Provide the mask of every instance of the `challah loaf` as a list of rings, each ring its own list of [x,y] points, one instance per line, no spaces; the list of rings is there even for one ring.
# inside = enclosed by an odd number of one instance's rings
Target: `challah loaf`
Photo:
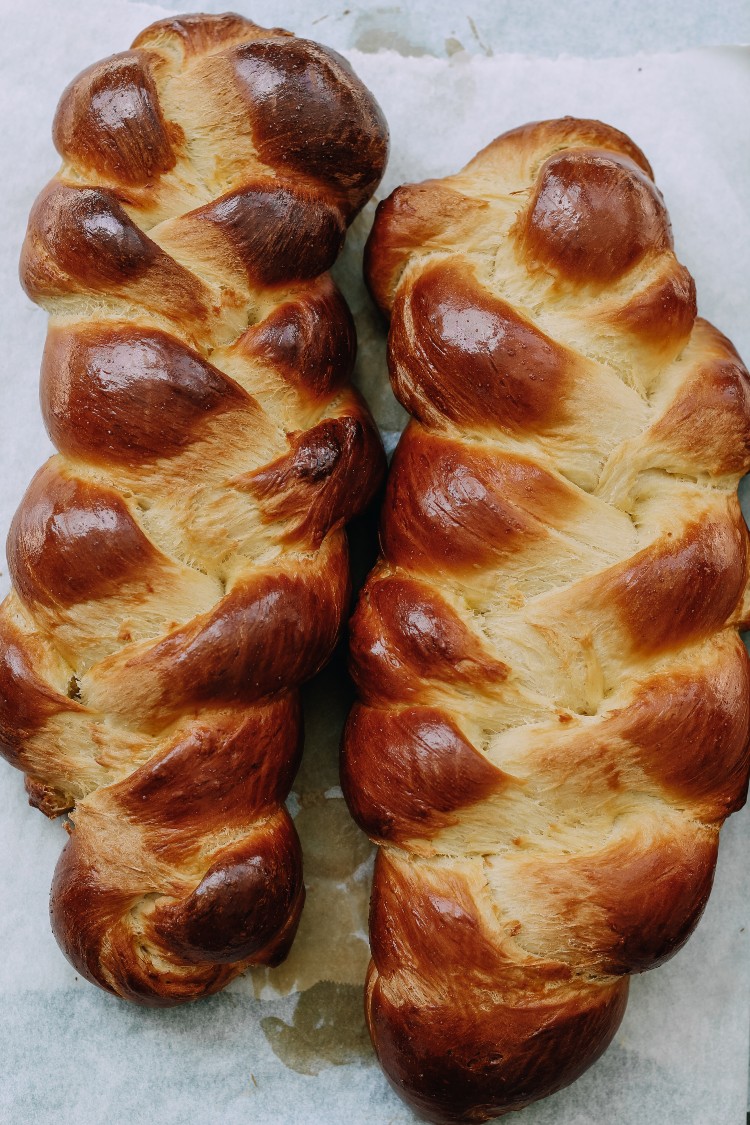
[[[495,140],[457,176],[399,189],[379,207],[365,265],[372,294],[390,318],[389,363],[394,392],[413,416],[395,453],[382,522],[382,558],[366,584],[352,622],[351,655],[359,696],[345,735],[342,766],[344,793],[359,824],[379,843],[371,907],[371,963],[366,992],[368,1023],[379,1059],[396,1089],[431,1122],[480,1121],[521,1107],[573,1081],[609,1044],[625,1008],[629,975],[660,964],[683,944],[701,914],[711,887],[721,823],[744,802],[748,779],[749,663],[737,630],[747,616],[748,536],[735,493],[739,476],[750,468],[750,383],[730,342],[696,314],[694,282],[675,257],[667,213],[645,157],[624,134],[597,122],[568,119],[527,125]]]
[[[70,809],[73,828],[56,870],[51,905],[54,934],[79,973],[121,997],[156,1006],[177,1003],[217,990],[250,964],[281,961],[293,940],[304,896],[299,842],[284,805],[302,749],[298,686],[325,663],[336,641],[349,596],[345,521],[367,504],[384,470],[381,443],[366,408],[349,382],[356,342],[348,308],[327,274],[343,243],[347,226],[381,179],[388,133],[378,106],[341,57],[311,42],[233,16],[195,15],[160,21],[140,34],[131,49],[84,70],[63,94],[53,128],[64,165],[34,205],[22,254],[21,277],[28,294],[51,314],[40,387],[45,421],[58,452],[33,479],[9,531],[8,556],[13,589],[0,610],[0,744],[6,758],[26,773],[31,801],[51,817]]]

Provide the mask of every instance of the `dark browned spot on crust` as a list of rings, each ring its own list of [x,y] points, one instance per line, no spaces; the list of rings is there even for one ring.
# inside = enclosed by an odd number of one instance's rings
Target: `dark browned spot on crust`
[[[466,196],[435,181],[426,181],[420,184],[400,186],[378,205],[374,223],[366,244],[364,256],[365,278],[373,298],[385,315],[390,313],[397,285],[411,255],[443,247],[455,241],[461,229],[470,227],[489,206],[486,201]]]
[[[651,431],[651,437],[679,454],[685,464],[715,475],[747,472],[750,467],[750,375],[730,341],[711,325],[701,319],[695,327],[700,357],[682,383],[675,399]]]
[[[131,816],[147,828],[153,848],[161,854],[176,849],[178,858],[197,844],[196,825],[201,825],[201,835],[246,824],[249,820],[266,815],[286,798],[298,766],[302,747],[301,707],[296,693],[284,694],[262,706],[211,714],[195,721],[186,733],[180,734],[168,747],[110,790],[126,815]]]
[[[142,683],[140,720],[159,723],[189,705],[217,701],[249,701],[295,686],[314,675],[328,659],[336,643],[349,596],[349,579],[346,553],[344,547],[312,571],[261,573],[238,584],[208,613],[199,616],[142,652],[110,660],[109,675],[116,675],[117,685],[133,684],[134,696],[139,696],[134,683]],[[106,673],[104,662],[97,673],[100,683]]]
[[[244,187],[192,212],[192,216],[216,225],[228,239],[251,282],[269,285],[313,278],[331,268],[343,246],[346,228],[338,208],[324,200],[314,189],[273,180],[264,180]]]
[[[497,987],[501,982],[509,995],[531,986],[526,965],[510,962],[499,945],[496,934],[488,932],[483,922],[469,882],[460,866],[439,867],[406,856],[399,851],[380,849],[376,855],[370,914],[370,935],[373,960],[382,977],[411,976],[428,983],[437,976],[450,988],[460,967],[465,989]],[[570,980],[571,974],[568,966],[557,966],[550,978]]]
[[[56,865],[50,899],[50,915],[53,933],[65,956],[84,978],[111,992],[112,988],[107,980],[101,955],[104,939],[111,939],[108,969],[112,962],[119,966],[122,975],[131,979],[120,994],[134,1000],[145,982],[132,979],[141,976],[136,965],[128,972],[128,963],[135,960],[118,923],[136,903],[138,896],[111,886],[87,858],[81,843],[81,829],[76,828],[68,840]],[[151,980],[151,990],[157,981]]]
[[[228,410],[255,410],[255,403],[243,389],[193,351],[168,334],[131,325],[95,324],[74,329],[51,329],[47,338],[41,373],[41,398],[43,415],[52,441],[65,454],[99,463],[120,462],[131,465],[174,455],[202,437],[206,420]]]
[[[125,581],[144,580],[159,564],[160,556],[138,526],[119,494],[100,485],[63,475],[53,463],[48,463],[34,477],[11,524],[7,546],[9,570],[14,585],[22,599],[30,605],[66,606],[111,595]]]
[[[617,280],[647,253],[669,250],[672,246],[670,224],[661,196],[650,178],[627,157],[595,150],[572,149],[552,156],[539,172],[538,185],[527,210],[518,224],[517,235],[530,264],[552,269],[566,279],[579,283],[609,284]]]
[[[607,1047],[619,1025],[627,999],[627,980],[604,984],[574,983],[566,969],[537,959],[516,963],[509,960],[484,929],[470,890],[458,874],[445,869],[422,877],[417,869],[411,874],[381,852],[377,857],[371,911],[371,942],[376,972],[371,967],[366,1006],[372,1040],[381,1064],[400,1095],[432,1122],[482,1121],[550,1094],[575,1080]],[[415,990],[424,1000],[408,1000],[412,978]],[[550,986],[556,978],[566,981],[562,990]]]
[[[606,319],[617,329],[633,335],[647,342],[653,349],[667,357],[673,357],[688,340],[697,314],[695,283],[687,268],[674,261],[670,261],[668,274],[645,289],[641,290],[614,314],[606,313]]]
[[[53,140],[58,150],[65,159],[101,176],[129,185],[145,184],[171,169],[175,163],[167,127],[161,112],[158,94],[144,56],[138,51],[126,51],[112,56],[88,68],[75,78],[62,95],[53,124]]]
[[[157,260],[161,251],[129,217],[112,193],[96,188],[75,188],[53,181],[38,196],[30,214],[27,236],[22,250],[20,270],[22,284],[33,301],[46,296],[63,296],[78,288],[86,291],[117,290],[142,277]]]
[[[414,703],[432,682],[444,683],[452,687],[470,685],[474,691],[491,692],[508,677],[508,667],[485,650],[478,636],[472,632],[442,597],[427,585],[411,578],[394,576],[381,579],[371,579],[362,594],[350,627],[350,652],[351,670],[361,699],[371,705],[398,700]]]
[[[281,810],[276,818],[259,827],[250,837],[220,853],[194,891],[183,900],[167,905],[157,904],[150,921],[154,933],[175,954],[190,962],[231,963],[262,953],[283,927],[289,917],[300,911],[304,897],[301,848],[294,826],[286,810]]]
[[[410,413],[424,424],[446,418],[454,422],[483,429],[497,427],[511,432],[540,431],[562,424],[566,419],[565,399],[572,380],[574,357],[522,317],[514,307],[489,293],[456,259],[425,269],[413,283],[404,286],[394,304],[388,349],[389,368],[395,394]]]
[[[68,841],[57,864],[51,892],[50,911],[53,932],[63,952],[80,975],[109,992],[143,1006],[162,1007],[188,1002],[221,989],[235,974],[230,965],[217,963],[190,964],[170,956],[171,951],[157,948],[158,966],[154,964],[141,935],[132,929],[131,910],[138,906],[141,894],[112,884],[110,875],[90,860],[91,841],[81,843],[82,829],[77,827]],[[146,883],[143,893],[157,889]],[[164,963],[165,955],[173,962],[173,966]]]
[[[554,526],[572,516],[578,500],[574,490],[532,461],[506,453],[487,453],[458,441],[427,433],[421,427],[410,425],[402,437],[393,459],[383,513],[381,537],[384,555],[394,565],[430,573],[462,574],[499,563],[502,558],[521,551],[547,534],[549,524]]]
[[[59,693],[36,673],[35,647],[39,643],[33,638],[25,638],[9,619],[5,612],[0,617],[0,752],[14,767],[31,770],[33,763],[24,758],[25,741],[43,726],[52,715],[67,711],[83,711],[81,704]]]
[[[399,843],[417,837],[429,838],[445,826],[457,823],[459,810],[482,800],[503,787],[506,777],[470,744],[444,712],[433,708],[417,707],[401,711],[384,711],[357,705],[351,712],[344,737],[341,767],[342,787],[351,812],[358,824],[372,837]]]
[[[653,180],[653,174],[650,164],[641,150],[627,134],[599,120],[578,118],[569,115],[564,117],[526,123],[506,132],[494,140],[472,160],[467,167],[471,168],[475,163],[481,164],[483,156],[491,149],[507,149],[516,159],[520,146],[533,172],[550,156],[562,149],[590,148],[617,153],[628,158]]]
[[[646,843],[641,863],[629,864],[626,856],[614,854],[606,869],[596,871],[600,881],[594,894],[606,912],[610,957],[604,944],[604,971],[637,972],[655,968],[673,956],[688,940],[703,913],[711,891],[718,852],[718,830],[702,832],[691,829],[692,837],[669,842],[669,846],[653,847]],[[619,940],[612,941],[613,931]]]
[[[701,668],[652,677],[640,688],[627,708],[613,715],[614,730],[639,750],[640,764],[678,799],[713,803],[715,819],[721,820],[743,805],[748,782],[750,722],[750,668],[745,647],[738,641],[732,652],[705,670]]]
[[[281,39],[268,37],[243,43],[231,51],[238,84],[247,100],[254,125],[254,140],[263,162],[326,184],[345,205],[346,221],[350,221],[373,192],[382,175],[388,152],[388,128],[379,106],[345,60],[334,51],[304,39]]]
[[[111,192],[93,188],[74,188],[53,180],[39,195],[32,209],[20,261],[21,282],[30,298],[35,301],[81,293],[125,295],[138,302],[146,301],[151,311],[201,320],[207,316],[207,292],[198,278],[180,266],[142,231],[130,218]]]
[[[458,1125],[463,1122],[480,1122],[524,1107],[571,1084],[605,1052],[618,1029],[627,1004],[628,978],[604,985],[592,984],[586,993],[553,995],[546,1001],[529,999],[524,1006],[506,1004],[470,990],[451,992],[446,1000],[438,993],[430,1006],[405,999],[393,1000],[382,979],[375,977],[367,999],[367,1018],[373,1044],[380,1063],[397,1093],[423,1118],[438,1125]]]
[[[221,989],[237,972],[231,965],[249,956],[256,963],[275,964],[286,955],[295,934],[304,899],[300,851],[294,827],[285,809],[279,810],[273,819],[255,827],[245,839],[217,854],[198,886],[178,901],[159,902],[151,915],[137,915],[146,895],[164,893],[144,871],[140,880],[134,870],[124,880],[122,868],[111,868],[103,858],[96,825],[92,826],[83,806],[76,813],[76,826],[58,861],[52,887],[50,911],[53,931],[66,957],[83,977],[108,991],[141,1005],[162,1007],[190,1001]],[[175,895],[173,883],[167,893]]]
[[[367,412],[362,407],[357,414],[326,419],[306,431],[289,435],[291,450],[287,455],[243,478],[242,487],[247,487],[260,502],[266,519],[287,525],[280,541],[308,543],[317,547],[331,529],[342,526],[369,503],[385,472],[385,459],[379,435]]]
[[[329,277],[323,277],[314,287],[303,292],[293,300],[283,302],[259,324],[248,329],[240,338],[236,346],[241,352],[262,361],[280,373],[296,389],[307,392],[316,399],[328,396],[351,376],[356,353],[356,339],[353,318],[345,301]]]
[[[688,524],[681,538],[659,541],[637,554],[625,564],[604,573],[595,598],[603,607],[614,607],[622,623],[629,633],[634,650],[651,654],[679,648],[690,641],[706,637],[725,626],[742,596],[747,578],[747,529],[738,510],[728,518],[705,519],[702,523]]]
[[[718,850],[718,828],[706,829],[686,821],[679,831],[661,827],[647,820],[593,855],[567,855],[520,863],[517,876],[541,918],[554,914],[555,927],[561,935],[560,956],[597,973],[627,974],[649,970],[666,961],[685,943],[699,920],[709,896]]]
[[[151,24],[137,36],[133,43],[133,48],[148,47],[159,47],[166,39],[175,38],[179,40],[187,54],[200,55],[232,42],[264,36],[269,33],[248,19],[234,13],[211,14],[202,13],[162,19]],[[275,28],[274,35],[283,36],[292,34]]]

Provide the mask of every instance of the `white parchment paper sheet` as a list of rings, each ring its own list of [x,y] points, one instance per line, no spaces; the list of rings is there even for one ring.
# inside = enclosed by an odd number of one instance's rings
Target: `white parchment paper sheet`
[[[336,781],[337,740],[347,696],[341,666],[336,664],[308,692],[308,748],[293,802],[305,846],[309,891],[305,920],[290,962],[275,973],[252,975],[210,1001],[165,1013],[136,1010],[81,982],[61,956],[49,930],[46,898],[63,830],[27,806],[20,776],[0,762],[4,814],[0,822],[0,1059],[0,1119],[12,1122],[93,1122],[228,1123],[405,1123],[414,1120],[387,1087],[370,1053],[362,1025],[359,982],[367,956],[364,929],[369,847],[347,819]],[[631,133],[650,158],[671,212],[679,254],[697,278],[700,307],[750,355],[750,326],[746,317],[750,235],[749,54],[741,50],[717,50],[611,60],[452,57],[448,60],[351,53],[352,63],[380,100],[392,128],[392,158],[380,197],[400,182],[453,171],[502,130],[530,119],[567,113],[601,117]],[[612,1049],[575,1086],[514,1119],[532,1125],[738,1125],[745,1120],[750,993],[748,815],[742,812],[725,827],[714,895],[690,945],[663,969],[633,981],[629,1011]],[[30,202],[58,164],[50,139],[51,116],[62,88],[78,70],[102,55],[125,48],[139,29],[165,12],[151,4],[81,0],[72,6],[33,3],[4,11],[0,86],[4,134],[0,152],[0,297],[5,365],[0,385],[0,532],[3,536],[32,472],[50,451],[37,408],[37,375],[45,331],[45,315],[26,300],[16,281],[16,264]],[[367,302],[359,275],[362,243],[372,218],[371,205],[359,220],[336,274],[357,314],[361,345],[358,373],[384,430],[395,436],[404,416],[387,389],[382,329]],[[273,22],[292,23],[279,4]]]

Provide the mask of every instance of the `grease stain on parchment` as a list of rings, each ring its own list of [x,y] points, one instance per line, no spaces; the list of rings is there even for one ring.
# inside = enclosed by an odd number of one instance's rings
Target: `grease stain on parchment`
[[[303,850],[306,892],[306,900],[297,936],[287,959],[274,970],[255,970],[253,974],[257,995],[266,996],[308,990],[323,979],[345,984],[356,984],[361,995],[369,958],[367,923],[369,903],[372,846],[353,822],[342,797],[326,798],[322,791],[299,794],[300,809],[295,819]]]
[[[259,1024],[274,1053],[288,1067],[304,1075],[315,1075],[325,1068],[357,1062],[371,1053],[364,1017],[363,986],[369,958],[367,927],[373,846],[352,820],[339,787],[338,750],[342,727],[351,702],[352,690],[346,675],[344,653],[339,649],[327,669],[304,691],[306,750],[295,786],[295,823],[303,848],[306,900],[297,936],[287,959],[275,969],[256,969],[251,974],[256,996],[268,998],[298,993],[292,1018],[262,1017]]]
[[[351,39],[351,47],[366,53],[376,53],[382,50],[391,50],[405,57],[421,57],[429,52],[418,43],[413,42],[402,31],[395,29],[409,24],[408,13],[400,7],[391,5],[360,9],[356,15],[356,23]]]
[[[300,995],[292,1020],[288,1023],[277,1017],[262,1017],[260,1024],[273,1051],[287,1067],[305,1075],[316,1075],[324,1068],[357,1062],[368,1058],[372,1052],[364,1017],[362,987],[328,981],[321,981]]]
[[[425,49],[407,39],[405,36],[389,28],[370,27],[358,34],[353,43],[353,47],[365,53],[376,53],[381,50],[392,50],[405,57],[422,57],[428,53]]]

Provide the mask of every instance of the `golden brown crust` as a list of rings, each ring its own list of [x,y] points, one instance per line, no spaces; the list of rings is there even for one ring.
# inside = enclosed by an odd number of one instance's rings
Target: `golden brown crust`
[[[53,124],[53,140],[60,154],[93,176],[111,176],[126,184],[143,184],[171,170],[176,161],[169,134],[170,130],[162,114],[158,91],[149,69],[147,56],[143,52],[131,50],[110,57],[84,70],[67,88],[60,100]]]
[[[730,343],[696,314],[694,283],[675,257],[668,217],[645,157],[626,136],[600,123],[567,119],[526,125],[495,140],[455,177],[400,188],[380,206],[366,252],[366,276],[374,297],[391,319],[388,358],[393,389],[413,417],[394,456],[381,525],[382,558],[364,588],[352,622],[351,661],[361,701],[350,715],[342,750],[342,785],[354,817],[381,847],[375,866],[366,1010],[374,1047],[393,1086],[425,1119],[443,1123],[480,1121],[518,1109],[574,1080],[608,1046],[625,1009],[628,975],[659,965],[688,939],[711,890],[721,822],[745,801],[750,766],[750,663],[736,630],[747,616],[748,534],[736,497],[737,478],[750,468],[750,377]]]
[[[525,1106],[532,1096],[547,1096],[579,1076],[605,1050],[618,1026],[627,1000],[628,978],[603,981],[585,987],[572,980],[565,968],[542,961],[521,973],[511,952],[498,946],[477,908],[472,873],[431,872],[422,877],[397,858],[383,852],[377,858],[371,909],[371,939],[375,955],[370,970],[366,998],[368,1024],[377,1053],[394,1088],[426,1119],[436,1122],[479,1121]],[[413,976],[407,989],[400,987],[394,978],[406,972]]]
[[[52,327],[48,334],[41,368],[41,405],[46,427],[57,449],[67,456],[101,464],[149,462],[177,455],[191,443],[194,433],[218,413],[259,411],[248,392],[194,351],[164,331],[130,324],[99,322],[78,327],[74,333],[63,327]]]
[[[514,233],[530,269],[545,268],[577,284],[607,286],[640,263],[646,254],[656,254],[672,248],[671,230],[662,199],[651,178],[628,158],[604,151],[562,151],[549,158],[538,172],[536,186]]]
[[[52,928],[77,971],[118,996],[156,1007],[194,999],[220,988],[250,964],[275,964],[287,954],[304,902],[301,852],[293,824],[283,806],[298,766],[302,735],[298,687],[326,662],[336,642],[350,597],[345,523],[368,503],[384,473],[383,449],[368,410],[349,382],[356,348],[351,314],[326,272],[342,247],[347,225],[377,185],[385,163],[388,131],[372,97],[336,53],[231,14],[161,20],[140,34],[132,49],[89,67],[63,93],[52,132],[64,166],[33,205],[21,259],[21,283],[51,314],[40,387],[45,424],[59,452],[33,478],[9,531],[8,556],[13,589],[0,610],[0,752],[26,773],[30,801],[51,817],[71,809],[72,832],[56,871],[51,902]]]
[[[566,386],[572,376],[570,360],[565,350],[541,332],[507,302],[495,297],[471,277],[469,271],[450,260],[423,270],[412,286],[403,286],[393,306],[389,339],[389,363],[394,376],[394,391],[413,416],[423,423],[435,425],[441,418],[470,427],[522,431],[529,428],[541,429],[558,421],[566,396]],[[416,323],[424,327],[414,340]]]

